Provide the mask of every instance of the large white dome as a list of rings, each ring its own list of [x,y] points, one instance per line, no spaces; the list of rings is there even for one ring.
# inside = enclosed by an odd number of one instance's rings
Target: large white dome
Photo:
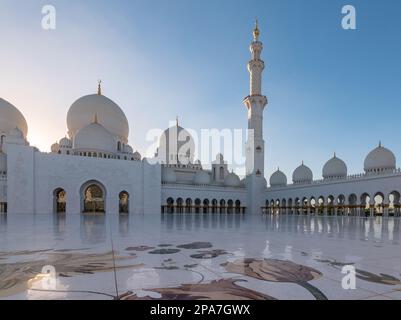
[[[12,130],[16,128],[20,129],[26,139],[28,131],[28,127],[25,119],[21,112],[14,106],[12,104],[1,98],[0,99],[0,135],[6,135]]]
[[[299,167],[294,170],[292,180],[293,178],[293,183],[297,184],[306,183],[311,183],[313,180],[313,174],[310,168],[304,165],[304,163],[302,163]]]
[[[114,136],[126,143],[128,142],[129,128],[128,121],[124,113],[117,104],[108,98],[100,94],[94,94],[82,97],[73,103],[70,108],[67,115],[67,123],[69,136],[73,138],[78,131],[92,122],[95,115],[97,116],[98,122],[100,124],[105,128]]]
[[[336,179],[345,178],[347,175],[347,167],[344,161],[339,158],[338,159],[336,155],[333,155],[335,156],[328,161],[327,161],[323,168],[322,173],[323,178],[326,179]]]
[[[195,144],[194,140],[192,136],[188,131],[177,124],[176,126],[173,126],[165,130],[161,136],[159,141],[158,156],[161,162],[166,163],[172,163],[176,164],[178,159],[178,163],[185,163],[183,164],[193,163],[195,148]]]
[[[271,175],[270,180],[270,186],[273,187],[277,187],[286,186],[287,184],[287,178],[285,174],[281,171],[279,169]]]
[[[380,142],[378,147],[371,151],[366,157],[364,163],[364,169],[366,173],[375,172],[390,171],[396,169],[396,160],[395,156],[392,151],[388,149],[383,147]]]
[[[111,133],[107,130],[101,125],[97,123],[91,123],[78,131],[75,136],[74,141],[74,149],[78,151],[99,151],[111,153],[116,153],[117,149],[116,143]]]

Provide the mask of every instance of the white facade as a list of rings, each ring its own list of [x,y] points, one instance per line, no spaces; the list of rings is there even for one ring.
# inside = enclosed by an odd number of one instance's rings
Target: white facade
[[[51,153],[44,153],[29,145],[27,138],[28,126],[22,114],[7,101],[0,98],[0,213],[18,214],[53,213],[112,213],[137,214],[181,212],[196,213],[269,213],[362,214],[398,214],[401,189],[401,171],[396,168],[396,159],[391,151],[379,145],[365,159],[365,174],[349,176],[345,162],[335,156],[324,165],[322,172],[323,180],[313,180],[313,172],[303,163],[293,172],[293,184],[287,184],[287,177],[279,170],[270,177],[269,188],[265,178],[265,144],[263,134],[263,114],[268,101],[262,93],[262,74],[265,66],[261,58],[263,45],[259,40],[259,30],[256,24],[253,41],[250,46],[251,56],[248,66],[250,77],[250,93],[243,101],[247,109],[248,128],[248,139],[246,143],[246,177],[242,180],[233,172],[229,171],[228,165],[222,154],[218,154],[209,171],[194,157],[195,143],[189,132],[177,124],[163,132],[154,160],[160,160],[156,163],[143,158],[128,142],[129,123],[122,109],[114,102],[102,94],[100,83],[97,94],[87,95],[80,98],[71,105],[67,115],[68,135],[51,145]]]

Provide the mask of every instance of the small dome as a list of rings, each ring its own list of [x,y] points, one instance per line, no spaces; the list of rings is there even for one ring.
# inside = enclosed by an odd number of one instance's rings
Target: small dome
[[[67,124],[70,137],[74,137],[77,133],[80,130],[91,123],[95,114],[97,115],[98,121],[102,126],[110,132],[113,137],[116,137],[124,142],[128,142],[129,128],[128,121],[123,111],[115,102],[101,94],[93,94],[91,95],[87,95],[79,99],[72,104],[67,114]]]
[[[77,150],[96,151],[100,151],[112,153],[116,153],[116,145],[112,134],[101,125],[97,123],[92,123],[83,128],[79,130],[75,136],[74,141],[74,149]]]
[[[6,135],[15,128],[19,128],[23,134],[24,139],[27,136],[28,128],[26,121],[24,117],[20,111],[14,106],[12,104],[1,98],[0,99],[0,135]]]
[[[4,172],[7,172],[7,157],[5,153],[1,152],[0,153],[0,174]]]
[[[287,184],[287,178],[285,174],[281,171],[279,169],[271,175],[270,180],[270,186],[273,187],[277,187],[286,186]]]
[[[334,157],[329,160],[324,166],[322,171],[322,175],[324,179],[335,179],[346,178],[347,176],[347,167],[344,161],[334,155]]]
[[[380,142],[379,146],[370,152],[365,159],[364,164],[364,169],[366,173],[375,172],[390,171],[396,169],[396,160],[395,156],[392,151],[386,148],[382,147]]]
[[[163,170],[162,177],[162,181],[166,183],[176,183],[177,181],[176,173],[175,172],[172,168],[166,167],[164,167]]]
[[[141,157],[142,158],[140,153],[136,151],[133,155],[133,159],[136,161],[141,161]]]
[[[194,179],[194,184],[201,185],[209,185],[211,182],[211,178],[209,174],[205,171],[201,170],[196,173]]]
[[[224,185],[230,187],[236,187],[240,186],[241,182],[239,177],[233,172],[231,172],[226,176],[224,181]]]
[[[60,148],[58,143],[53,143],[55,144],[52,144],[51,148],[51,152],[54,153],[59,153],[57,152],[61,149]]]
[[[132,154],[133,152],[133,148],[129,145],[125,145],[124,150],[126,153]]]
[[[62,148],[72,148],[72,141],[66,137],[62,138],[59,142],[59,146]]]
[[[310,168],[306,166],[302,163],[299,167],[294,170],[292,180],[293,178],[293,183],[297,184],[306,183],[311,183],[313,180],[313,174]]]

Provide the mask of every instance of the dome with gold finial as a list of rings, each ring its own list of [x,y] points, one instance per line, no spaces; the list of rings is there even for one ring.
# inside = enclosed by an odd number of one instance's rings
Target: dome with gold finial
[[[296,184],[307,184],[312,182],[313,180],[313,174],[310,168],[303,164],[305,163],[302,160],[302,164],[294,170],[293,175],[293,183]]]
[[[324,179],[341,179],[346,178],[347,174],[347,167],[345,162],[341,159],[337,157],[336,153],[334,153],[334,156],[328,161],[327,161],[323,167],[322,171],[322,175]]]
[[[366,157],[364,163],[364,169],[366,173],[391,172],[396,169],[396,159],[394,153],[390,150],[382,146],[382,142],[379,142],[379,146],[370,152]]]
[[[272,174],[270,178],[270,186],[273,187],[282,187],[287,185],[287,178],[285,174],[278,168],[277,171]]]
[[[72,138],[76,135],[79,130],[92,123],[93,115],[97,114],[97,122],[110,132],[117,140],[121,140],[124,144],[128,142],[129,128],[128,120],[120,107],[113,101],[102,94],[101,83],[99,82],[97,94],[87,95],[80,98],[72,104],[67,114],[67,124],[69,136]]]

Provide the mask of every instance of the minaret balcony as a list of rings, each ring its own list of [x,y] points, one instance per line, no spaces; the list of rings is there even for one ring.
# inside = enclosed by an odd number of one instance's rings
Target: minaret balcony
[[[262,108],[262,109],[268,104],[268,100],[266,96],[262,95],[250,95],[245,98],[244,98],[243,102],[248,109],[252,107],[253,106],[258,106]]]

